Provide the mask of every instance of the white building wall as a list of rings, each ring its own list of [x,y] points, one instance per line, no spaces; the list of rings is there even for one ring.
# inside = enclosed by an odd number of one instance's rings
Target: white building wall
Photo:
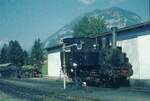
[[[138,38],[133,38],[125,40],[119,41],[118,40],[117,45],[122,47],[123,52],[125,52],[126,53],[128,58],[129,58],[129,62],[131,62],[134,74],[132,74],[134,75],[130,77],[133,79],[150,79],[150,43],[149,45],[150,41],[150,35],[145,35],[141,36],[136,37]]]
[[[58,51],[59,52],[49,53],[48,56],[48,76],[51,77],[60,77],[61,76],[60,72],[61,74],[61,67],[60,56],[60,52]]]
[[[128,58],[129,58],[129,62],[131,63],[133,67],[132,67],[134,72],[133,76],[131,78],[137,79],[138,78],[139,78],[140,71],[140,67],[139,63],[140,64],[139,57],[138,53],[139,55],[138,44],[138,39],[136,38],[132,38],[134,39],[129,39],[121,41],[119,41],[118,40],[117,45],[122,47],[122,51],[126,53]]]
[[[139,52],[140,62],[140,79],[150,79],[150,35],[146,35],[142,36],[139,36],[138,39]]]

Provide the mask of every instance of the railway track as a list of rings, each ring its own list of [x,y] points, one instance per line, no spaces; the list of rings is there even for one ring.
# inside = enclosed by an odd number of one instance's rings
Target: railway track
[[[17,80],[8,80],[0,79],[0,90],[8,94],[18,98],[24,99],[28,101],[101,101],[99,99],[106,95],[106,100],[101,100],[104,101],[116,101],[117,97],[120,96],[120,98],[125,97],[126,93],[127,95],[134,94],[131,96],[135,96],[135,100],[137,96],[137,94],[140,96],[144,98],[145,98],[145,94],[147,98],[148,99],[150,95],[150,90],[149,88],[135,87],[129,87],[115,88],[117,89],[111,88],[102,88],[90,87],[77,89],[71,87],[66,90],[61,89],[62,84],[59,82],[51,82],[47,80],[21,79],[22,80],[15,79]],[[111,99],[115,96],[114,100],[108,100],[107,97]],[[150,101],[150,100],[138,100],[141,101]],[[133,99],[131,100],[127,100],[129,101],[133,101]],[[128,101],[126,100],[120,100],[123,101]],[[57,84],[59,85],[56,85]],[[119,95],[120,94],[122,95]]]
[[[21,81],[16,81],[16,82],[15,84],[13,80],[13,82],[8,80],[0,80],[0,90],[3,91],[3,92],[15,97],[27,100],[28,101],[83,101],[84,98],[84,101],[97,101],[96,99],[83,97],[74,96],[65,94],[65,90],[64,93],[61,94],[61,90],[60,88],[60,92],[57,93],[50,90],[51,91],[47,91],[50,89],[45,89],[32,87],[20,84],[17,83]],[[29,82],[31,83],[30,80]]]

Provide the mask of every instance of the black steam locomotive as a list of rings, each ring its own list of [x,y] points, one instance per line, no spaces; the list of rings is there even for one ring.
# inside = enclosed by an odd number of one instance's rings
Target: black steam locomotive
[[[101,37],[99,38],[66,38],[62,40],[63,44],[62,50],[61,53],[61,63],[63,72],[74,82],[78,84],[83,84],[81,83],[86,82],[87,85],[96,86],[110,87],[123,86],[127,86],[129,85],[129,81],[128,79],[133,73],[132,67],[125,53],[122,52],[122,48],[121,47],[117,47],[113,48],[109,40],[111,40],[109,38],[105,37]]]

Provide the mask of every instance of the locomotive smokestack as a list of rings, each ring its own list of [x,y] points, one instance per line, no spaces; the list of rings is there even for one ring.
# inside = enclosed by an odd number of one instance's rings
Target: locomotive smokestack
[[[116,35],[117,27],[113,27],[111,28],[112,32],[112,48],[115,49],[116,47]]]

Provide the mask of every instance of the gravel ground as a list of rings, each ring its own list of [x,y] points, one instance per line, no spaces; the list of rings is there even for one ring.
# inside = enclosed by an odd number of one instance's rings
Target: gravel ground
[[[41,78],[39,79],[19,79],[7,80],[1,79],[0,82],[0,91],[11,96],[16,97],[20,99],[26,99],[26,101],[150,101],[150,92],[138,91],[134,91],[126,89],[118,88],[120,89],[104,88],[89,87],[83,88],[77,88],[73,86],[71,87],[69,87],[65,90],[63,90],[63,83],[62,81],[58,81],[45,78]],[[10,99],[8,100],[2,100],[5,101],[20,101],[18,100],[12,100],[14,99],[10,97]],[[6,96],[0,95],[1,98],[9,98]]]

